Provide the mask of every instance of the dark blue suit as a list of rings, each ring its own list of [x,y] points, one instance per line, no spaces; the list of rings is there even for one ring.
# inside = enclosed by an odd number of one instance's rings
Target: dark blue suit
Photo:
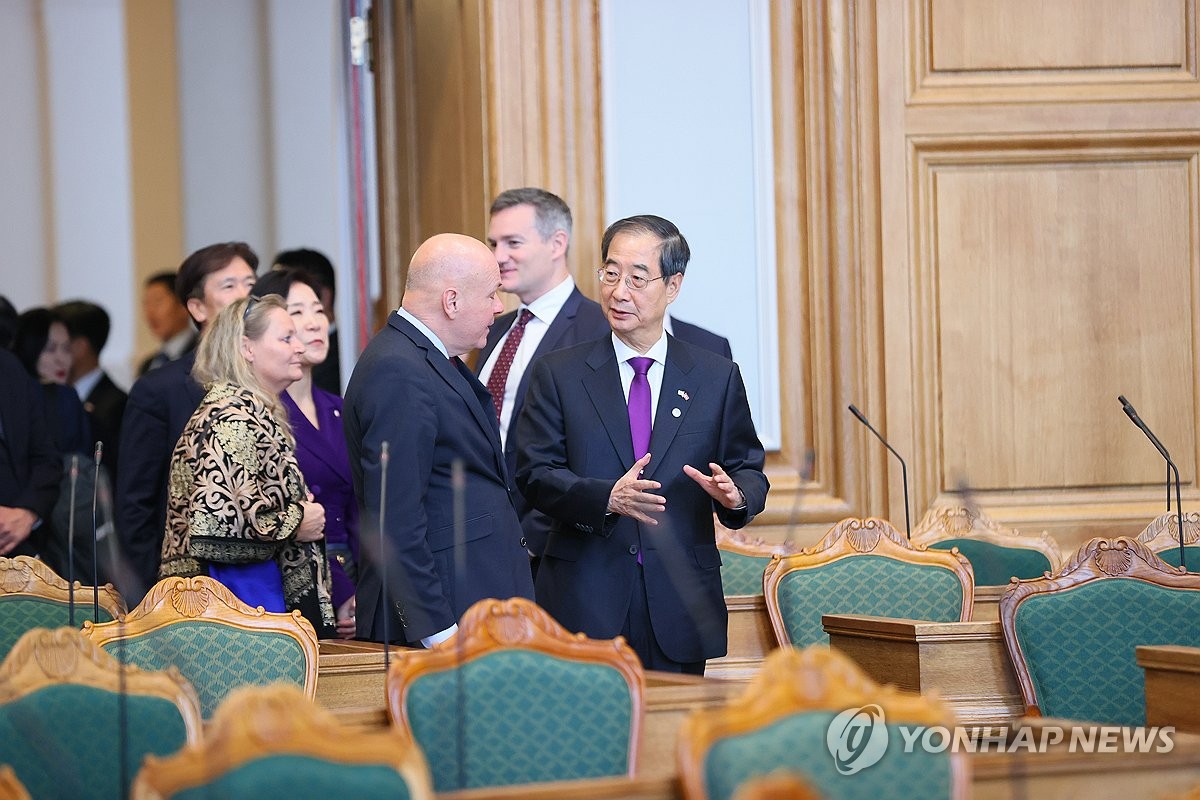
[[[727,615],[720,578],[720,557],[715,543],[713,512],[731,529],[743,528],[764,506],[769,483],[763,473],[764,453],[753,426],[741,375],[735,363],[670,337],[649,451],[653,457],[643,477],[661,482],[667,508],[656,526],[645,526],[628,517],[605,516],[611,487],[634,463],[628,415],[611,336],[549,354],[535,364],[527,401],[518,427],[523,447],[518,459],[517,482],[531,504],[555,520],[537,577],[538,601],[566,627],[600,639],[620,634],[642,571],[653,633],[664,655],[679,663],[693,663],[724,655],[727,648]],[[687,463],[708,474],[708,462],[721,464],[745,495],[746,508],[733,512],[718,505],[681,468]],[[636,564],[640,550],[645,566]]]
[[[384,329],[372,339],[355,366],[345,397],[344,425],[352,474],[362,522],[360,540],[362,560],[357,591],[358,636],[380,642],[383,637],[384,614],[388,614],[389,638],[413,643],[452,626],[473,603],[484,598],[532,597],[533,588],[522,534],[505,468],[493,406],[487,390],[457,359],[449,360],[415,326],[395,312]],[[455,461],[462,464],[465,527],[462,552],[455,554],[455,491],[452,472]],[[390,448],[383,555],[379,551],[380,449],[385,440]],[[384,603],[383,557],[387,568],[387,607]]]
[[[44,417],[45,402],[42,389],[12,353],[0,347],[0,505],[31,510],[43,522],[27,539],[6,555],[35,555],[44,538],[63,478],[63,462]]]
[[[699,326],[671,317],[672,335],[679,340],[695,345],[732,360],[732,350],[728,339]]]
[[[530,362],[531,367],[537,358],[547,353],[601,337],[609,333],[609,326],[600,306],[575,288],[565,302],[538,345]],[[518,492],[517,505],[528,548],[536,557],[542,555],[551,525],[551,520],[530,506]],[[532,368],[520,376],[515,395],[513,410],[504,447],[504,453],[509,475],[515,475],[519,440],[517,424],[525,400]],[[479,353],[478,366],[482,369],[493,350],[512,326],[518,313],[514,310],[498,318],[490,330],[486,345]]]
[[[157,580],[165,525],[168,469],[172,452],[187,422],[203,400],[204,390],[190,375],[195,360],[195,350],[142,376],[132,386],[123,416],[120,439],[121,469],[117,477],[115,512],[117,531],[123,556],[134,575],[121,577],[119,589],[132,607]]]

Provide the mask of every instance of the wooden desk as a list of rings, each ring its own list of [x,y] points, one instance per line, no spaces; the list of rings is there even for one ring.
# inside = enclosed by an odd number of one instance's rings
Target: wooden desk
[[[777,646],[766,609],[764,597],[759,595],[725,597],[729,613],[728,634],[728,652],[725,657],[708,661],[706,668],[706,677],[736,680],[747,680],[759,670],[766,655]]]
[[[1174,752],[1164,754],[1072,753],[1066,748],[1057,748],[1045,753],[976,753],[969,756],[972,800],[1024,800],[1028,798],[1053,798],[1057,800],[1128,800],[1132,798],[1162,798],[1183,795],[1200,783],[1200,736],[1176,734]],[[548,783],[446,793],[437,796],[449,800],[608,800],[614,798],[633,798],[637,800],[677,800],[682,796],[675,778],[638,778]]]
[[[1136,661],[1145,671],[1145,695],[1147,726],[1174,726],[1177,730],[1200,734],[1200,648],[1177,646],[1137,646]]]
[[[384,694],[384,647],[381,643],[338,640],[321,640],[319,644],[319,654],[316,702],[332,712],[344,724],[357,729],[369,730],[384,728],[388,723]],[[391,647],[392,658],[407,648]]]
[[[972,621],[982,622],[999,621],[999,600],[1004,593],[1009,588],[1008,584],[999,586],[975,586],[974,591],[974,596],[972,612]]]
[[[746,688],[744,683],[703,677],[679,675],[669,673],[647,672],[646,677],[646,710],[637,762],[637,774],[639,778],[654,779],[673,777],[676,769],[675,764],[679,729],[685,717],[694,710],[722,706]]]
[[[942,623],[853,615],[826,615],[821,618],[832,647],[847,655],[875,681],[915,692],[935,691],[951,705],[964,723],[1005,722],[1023,716],[1025,707],[1004,642],[999,622],[960,622]]]

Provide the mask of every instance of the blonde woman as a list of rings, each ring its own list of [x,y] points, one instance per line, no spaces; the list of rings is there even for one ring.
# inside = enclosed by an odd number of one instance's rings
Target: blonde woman
[[[245,603],[272,611],[301,610],[322,639],[331,637],[334,627],[328,567],[322,547],[324,510],[309,494],[294,455],[294,439],[279,394],[301,376],[304,347],[282,298],[277,295],[239,299],[222,310],[202,334],[192,375],[206,388],[205,399],[187,424],[172,454],[166,524],[159,577],[207,575],[222,582]]]

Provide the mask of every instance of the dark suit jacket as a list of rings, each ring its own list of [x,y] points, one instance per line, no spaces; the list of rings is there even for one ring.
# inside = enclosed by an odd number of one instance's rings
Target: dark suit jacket
[[[329,351],[325,361],[313,367],[312,374],[314,385],[327,392],[340,396],[342,387],[341,380],[339,340],[338,329],[334,329],[329,336]]]
[[[728,339],[699,326],[671,317],[672,336],[680,340],[695,345],[732,360],[732,353],[730,344]]]
[[[3,431],[0,437],[0,505],[31,510],[42,520],[42,524],[32,532],[31,536],[6,555],[33,555],[37,553],[58,496],[63,476],[63,462],[44,417],[45,402],[42,389],[11,352],[0,348],[0,425]]]
[[[611,638],[620,634],[637,578],[636,556],[640,549],[653,631],[665,655],[678,662],[694,662],[726,654],[727,613],[723,597],[713,522],[714,509],[724,526],[741,529],[764,507],[769,482],[763,473],[764,451],[754,431],[740,371],[735,363],[670,337],[650,448],[652,459],[643,477],[661,482],[667,506],[658,526],[645,526],[628,517],[605,517],[613,483],[634,464],[628,415],[611,336],[546,355],[534,367],[527,402],[518,426],[523,445],[518,461],[517,482],[531,504],[555,520],[537,576],[537,600],[566,627],[595,638]],[[746,507],[738,512],[724,509],[681,471],[685,463],[709,473],[708,462],[721,464],[745,495]]]
[[[531,366],[537,358],[547,353],[601,337],[609,333],[609,325],[600,306],[586,297],[576,288],[569,296],[543,337],[530,361]],[[529,551],[538,556],[542,555],[552,522],[527,503],[518,492],[517,505]],[[506,463],[510,476],[515,474],[519,440],[517,424],[525,399],[532,370],[528,369],[519,377],[510,424],[504,447]],[[486,345],[480,352],[477,364],[481,371],[491,353],[515,321],[517,312],[514,310],[498,318],[490,330]]]
[[[416,327],[394,312],[385,328],[375,336],[359,358],[347,388],[343,418],[354,485],[360,508],[362,560],[357,591],[358,636],[377,641],[383,640],[384,615],[388,614],[389,638],[413,643],[452,626],[473,603],[484,598],[533,597],[532,584],[525,546],[507,478],[490,394],[458,360],[448,360]],[[462,464],[465,527],[464,546],[455,558],[455,490],[452,472],[455,461]],[[383,541],[386,552],[380,553],[380,450],[386,440],[390,449]],[[385,606],[383,566],[387,564]]]
[[[127,394],[114,383],[106,372],[102,372],[101,377],[84,401],[84,408],[88,413],[91,425],[92,439],[103,442],[102,463],[107,466],[108,472],[114,484],[118,473],[120,445],[119,439],[122,421],[128,398]]]
[[[122,423],[120,442],[122,465],[117,481],[115,514],[117,531],[123,555],[133,573],[132,579],[122,578],[123,585],[118,587],[131,606],[156,582],[165,527],[168,468],[172,452],[187,422],[203,400],[204,390],[189,375],[196,359],[194,350],[179,359],[149,372],[135,382],[131,388]]]

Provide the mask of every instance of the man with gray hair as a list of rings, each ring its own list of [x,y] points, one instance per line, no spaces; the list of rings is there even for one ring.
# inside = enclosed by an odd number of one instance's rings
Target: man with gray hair
[[[349,380],[344,405],[344,428],[355,491],[360,509],[360,573],[356,592],[358,637],[431,646],[452,636],[463,613],[478,599],[534,595],[525,548],[500,445],[499,432],[490,395],[458,357],[482,345],[502,304],[498,298],[501,282],[496,260],[482,242],[459,234],[440,234],[420,245],[410,262],[402,304],[362,353]],[[381,454],[385,441],[392,456],[385,497]]]
[[[492,203],[488,239],[500,268],[502,289],[519,297],[520,307],[497,319],[479,356],[479,376],[492,395],[509,475],[514,475],[519,444],[515,428],[525,399],[530,365],[535,359],[547,353],[606,335],[609,329],[600,305],[581,294],[566,266],[573,223],[570,209],[561,198],[540,188],[520,188],[502,192]],[[550,525],[549,520],[519,498],[518,505],[527,544],[535,566],[543,550]]]

